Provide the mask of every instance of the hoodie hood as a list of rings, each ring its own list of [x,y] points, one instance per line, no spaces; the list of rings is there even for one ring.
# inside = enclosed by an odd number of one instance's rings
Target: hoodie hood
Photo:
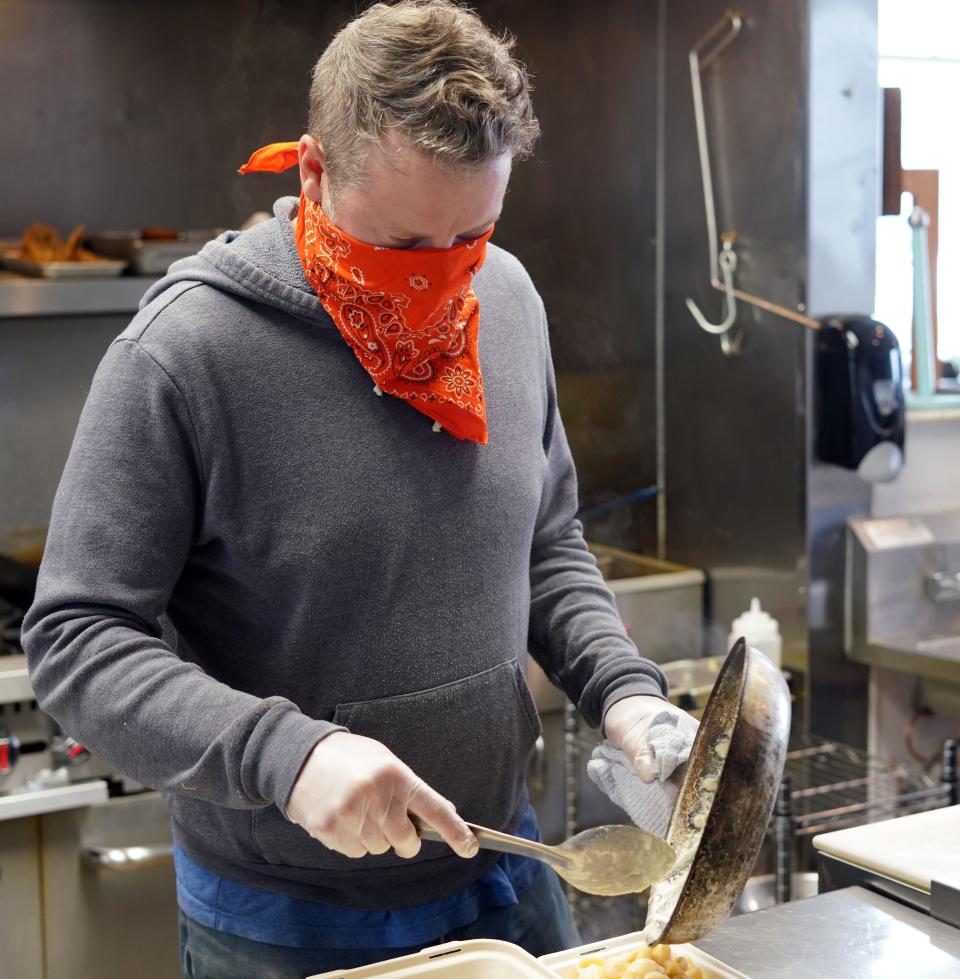
[[[299,258],[291,221],[297,214],[298,198],[290,196],[278,199],[273,206],[274,218],[243,231],[228,231],[205,245],[197,254],[174,262],[165,276],[147,290],[140,303],[141,309],[181,282],[199,282],[242,298],[279,309],[288,314],[316,325],[336,329],[305,276]]]

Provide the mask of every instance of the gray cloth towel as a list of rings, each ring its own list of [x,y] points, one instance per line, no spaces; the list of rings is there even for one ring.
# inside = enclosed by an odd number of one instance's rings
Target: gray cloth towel
[[[664,712],[656,716],[644,736],[644,744],[653,756],[658,779],[646,783],[636,772],[627,755],[606,739],[594,751],[587,767],[589,777],[612,801],[626,812],[637,826],[661,837],[665,837],[684,773],[679,769],[689,758],[693,740],[692,734],[678,726],[676,715]],[[674,772],[667,780],[661,780],[664,772]]]

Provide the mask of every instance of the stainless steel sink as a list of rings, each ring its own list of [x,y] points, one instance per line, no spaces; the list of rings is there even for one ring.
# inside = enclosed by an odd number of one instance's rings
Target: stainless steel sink
[[[851,658],[875,666],[960,686],[960,510],[941,513],[901,518],[853,519],[849,526],[847,556],[847,651]]]

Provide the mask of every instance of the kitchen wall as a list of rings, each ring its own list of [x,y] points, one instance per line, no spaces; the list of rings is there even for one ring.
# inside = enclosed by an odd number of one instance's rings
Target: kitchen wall
[[[869,507],[869,491],[850,474],[810,464],[808,429],[810,337],[798,326],[742,306],[743,356],[729,359],[692,321],[683,300],[691,295],[713,320],[720,316],[720,297],[710,286],[687,57],[690,46],[723,16],[723,5],[697,0],[611,0],[591,6],[566,0],[479,0],[476,7],[489,22],[512,29],[533,75],[544,136],[537,157],[518,168],[495,239],[523,259],[544,297],[550,318],[561,403],[588,505],[660,482],[661,500],[621,508],[588,525],[589,536],[706,568],[711,575],[712,651],[720,651],[730,621],[756,593],[782,623],[789,658],[825,706],[815,725],[829,732],[838,701],[851,705],[838,732],[855,740],[863,727],[864,675],[844,660],[837,636],[842,614],[836,548],[847,515]],[[103,227],[235,225],[296,185],[290,175],[236,177],[235,168],[255,146],[301,132],[310,68],[329,36],[358,6],[345,0],[128,3],[119,0],[0,0],[0,106],[8,137],[0,145],[0,234],[15,235],[32,220]],[[721,228],[738,231],[739,285],[791,307],[807,303],[815,314],[860,308],[872,289],[871,254],[877,130],[869,110],[875,0],[754,0],[743,32],[704,77]],[[0,453],[0,523],[8,505],[12,471],[37,514],[47,512],[74,418],[98,355],[123,320],[3,322],[7,336],[0,393],[0,439],[15,450]],[[57,427],[53,438],[44,439],[44,415]],[[807,663],[809,623],[817,655]]]
[[[310,69],[332,33],[363,5],[346,0],[129,3],[122,0],[0,0],[0,111],[7,138],[0,143],[0,172],[5,190],[0,207],[0,235],[14,236],[35,219],[68,230],[80,222],[92,228],[234,226],[297,186],[294,175],[237,177],[236,168],[256,146],[302,132]],[[536,158],[517,169],[495,241],[523,259],[543,295],[550,317],[562,408],[580,472],[582,500],[592,505],[657,482],[654,374],[654,218],[657,1],[611,0],[599,6],[559,0],[483,0],[475,5],[487,22],[513,30],[536,85],[536,106],[545,133]],[[116,324],[87,329],[62,322],[64,346],[86,345],[66,384],[56,382],[64,355],[56,350],[57,324],[44,326],[45,343],[18,344],[4,354],[8,370],[18,372],[18,386],[0,389],[0,435],[6,444],[35,443],[27,460],[20,448],[0,462],[0,488],[11,464],[32,485],[37,508],[48,510],[64,453],[62,432],[48,445],[23,429],[22,404],[3,406],[28,388],[61,418],[76,417],[90,372]],[[656,548],[655,502],[614,511],[587,528],[596,539],[649,550]]]
[[[871,514],[876,517],[908,515],[960,508],[960,411],[939,412],[924,410],[908,413],[906,440],[906,463],[903,470],[893,482],[874,486],[871,503]]]
[[[95,369],[110,340],[125,328],[128,317],[110,316],[0,319],[0,553],[12,554],[32,562],[38,558],[54,494]]]
[[[3,0],[0,4],[0,97],[6,137],[0,145],[0,171],[7,189],[0,210],[0,235],[18,234],[31,221],[40,220],[68,229],[82,222],[92,229],[152,226],[202,228],[239,224],[246,216],[296,186],[296,177],[239,180],[235,169],[257,145],[299,135],[303,124],[310,68],[330,35],[354,6],[346,3],[216,2],[193,3],[188,0],[131,3],[124,0]]]

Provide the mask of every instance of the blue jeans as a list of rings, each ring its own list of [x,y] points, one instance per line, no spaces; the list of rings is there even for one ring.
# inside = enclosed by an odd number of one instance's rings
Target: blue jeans
[[[396,949],[347,949],[295,948],[256,942],[200,925],[180,913],[181,968],[184,979],[298,979],[336,969],[349,969],[420,951],[420,946]],[[556,874],[544,866],[527,890],[520,895],[518,904],[486,911],[474,922],[437,937],[433,944],[482,938],[503,940],[517,944],[536,957],[580,945],[580,938],[569,907]]]

